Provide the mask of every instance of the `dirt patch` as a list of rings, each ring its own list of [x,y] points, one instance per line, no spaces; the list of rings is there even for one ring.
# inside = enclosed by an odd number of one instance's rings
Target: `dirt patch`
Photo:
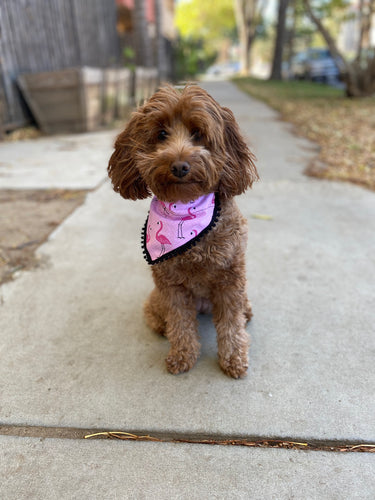
[[[41,263],[35,254],[36,249],[44,242],[55,228],[84,201],[87,191],[53,189],[55,190],[0,190],[0,285],[5,282],[11,280],[17,271],[38,267]]]

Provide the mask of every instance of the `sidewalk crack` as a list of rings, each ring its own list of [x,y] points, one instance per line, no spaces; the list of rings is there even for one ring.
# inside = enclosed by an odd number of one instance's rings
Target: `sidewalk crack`
[[[24,438],[28,437],[46,439],[51,438],[80,440],[105,439],[182,444],[194,444],[224,446],[243,446],[253,448],[274,448],[310,451],[341,452],[362,452],[375,453],[375,442],[356,442],[348,440],[309,440],[287,437],[241,436],[228,436],[197,433],[133,431],[116,431],[67,427],[16,425],[0,425],[0,436],[15,436]]]

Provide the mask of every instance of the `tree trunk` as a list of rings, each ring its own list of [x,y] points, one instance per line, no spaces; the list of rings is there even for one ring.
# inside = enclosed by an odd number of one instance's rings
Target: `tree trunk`
[[[282,80],[282,72],[283,52],[285,40],[285,35],[286,13],[288,6],[289,0],[279,0],[278,13],[277,29],[274,52],[272,68],[270,79],[273,80]]]
[[[367,66],[362,67],[360,62],[355,61],[351,64],[348,72],[344,75],[344,79],[346,86],[346,95],[349,97],[367,97],[375,94],[375,57],[367,58]]]
[[[235,11],[238,31],[240,44],[241,58],[241,72],[247,75],[250,71],[251,50],[256,34],[256,27],[259,15],[257,12],[257,8],[258,0],[235,0]]]
[[[302,0],[305,7],[306,11],[310,18],[315,24],[323,37],[329,49],[332,56],[333,57],[341,60],[346,70],[348,65],[346,61],[339,50],[333,38],[329,32],[324,26],[320,19],[315,15],[308,0]]]
[[[356,60],[360,61],[362,54],[362,49],[370,48],[370,35],[371,29],[372,19],[375,9],[375,0],[370,0],[366,6],[365,0],[360,0],[359,7],[359,15],[360,33],[358,45],[357,49]]]
[[[298,0],[290,0],[288,5],[292,12],[291,15],[291,24],[290,28],[286,32],[286,40],[285,44],[286,52],[286,59],[290,64],[295,54],[295,46],[296,32],[298,13],[296,4]]]

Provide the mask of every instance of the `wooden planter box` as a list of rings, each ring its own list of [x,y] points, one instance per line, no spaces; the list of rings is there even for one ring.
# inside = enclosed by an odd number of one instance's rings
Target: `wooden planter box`
[[[157,87],[158,81],[158,73],[156,68],[137,67],[135,70],[135,93],[134,98],[136,106],[137,105],[141,104],[152,95],[155,91]]]
[[[66,132],[82,132],[95,130],[102,124],[102,117],[103,71],[97,68],[83,67],[56,71],[21,75],[18,79],[19,86],[40,128],[46,133],[50,134]]]
[[[117,89],[116,112],[116,117],[121,119],[125,119],[129,114],[131,108],[133,104],[132,99],[132,90],[133,86],[134,74],[131,70],[125,68],[118,70],[118,85]]]
[[[145,68],[144,72],[145,86],[145,99],[147,99],[152,96],[155,91],[156,91],[158,84],[158,72],[156,68]]]
[[[123,119],[128,116],[132,102],[131,95],[131,87],[133,75],[129,69],[123,68],[117,68],[115,69],[105,69],[103,72],[104,77],[103,94],[103,123],[106,125],[110,124],[117,118]]]
[[[145,98],[145,68],[139,66],[135,68],[134,75],[134,93],[133,97],[135,106],[138,106],[142,104]]]
[[[156,89],[157,83],[157,69],[137,67],[134,72],[128,69],[104,69],[83,67],[42,73],[24,74],[18,78],[18,83],[39,127],[47,134],[83,132],[96,130],[103,125],[111,124],[115,118],[126,119],[132,106],[140,104],[150,97]]]
[[[115,118],[116,110],[117,99],[118,79],[118,69],[103,69],[103,93],[102,97],[103,113],[103,123],[107,125],[113,122]]]

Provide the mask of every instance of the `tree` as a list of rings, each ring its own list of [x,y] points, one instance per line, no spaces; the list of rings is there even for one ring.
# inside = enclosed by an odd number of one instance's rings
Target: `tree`
[[[358,45],[356,57],[357,61],[361,59],[361,53],[362,49],[370,49],[370,35],[372,24],[372,19],[375,12],[375,4],[374,0],[370,0],[369,2],[365,2],[365,0],[360,0],[359,9],[359,14],[360,32]]]
[[[203,40],[205,44],[211,48],[216,47],[218,40],[225,38],[233,38],[233,33],[235,32],[236,22],[234,13],[232,0],[215,0],[214,6],[211,0],[180,0],[176,6],[176,24],[180,34],[184,38],[188,38],[196,40]]]
[[[180,38],[175,49],[175,64],[176,76],[178,80],[182,80],[194,78],[199,73],[203,73],[209,66],[213,64],[217,56],[216,52],[211,53],[204,49],[202,40],[195,40],[189,37],[185,38]]]
[[[158,76],[159,84],[165,81],[167,77],[168,70],[167,57],[162,31],[162,9],[161,0],[154,0],[155,12],[156,38],[156,59],[158,71]]]
[[[234,0],[235,4],[235,9],[241,54],[241,68],[243,74],[249,74],[250,70],[250,63],[251,51],[253,43],[257,34],[257,27],[261,20],[262,14],[259,0]]]
[[[277,29],[276,36],[273,59],[271,75],[270,79],[275,80],[282,80],[282,72],[283,52],[285,40],[286,30],[286,14],[288,6],[289,0],[279,0],[278,11]]]
[[[232,0],[215,0],[215,4],[213,9],[212,0],[180,0],[176,6],[176,23],[179,33],[179,39],[176,50],[176,55],[177,73],[179,78],[189,77],[190,78],[198,72],[202,72],[216,60],[219,50],[225,45],[224,40],[231,40],[235,39],[236,31],[236,24]]]
[[[322,11],[315,7],[312,0],[303,0],[303,2],[306,12],[323,37],[333,57],[340,61],[343,68],[343,78],[346,85],[346,92],[349,97],[356,97],[369,96],[375,93],[375,51],[365,47],[364,42],[371,28],[371,21],[372,15],[375,11],[375,0],[369,0],[368,5],[361,1],[359,5],[360,13],[361,30],[355,59],[350,62],[339,49],[335,40],[330,32],[326,27],[322,19]],[[364,11],[368,9],[367,13]]]

